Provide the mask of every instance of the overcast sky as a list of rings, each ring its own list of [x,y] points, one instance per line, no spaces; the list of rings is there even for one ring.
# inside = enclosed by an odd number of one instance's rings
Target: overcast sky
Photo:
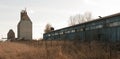
[[[6,36],[8,31],[10,30],[8,29],[13,29],[16,35],[17,38],[17,25],[20,20],[20,14],[21,10],[25,9],[26,7],[27,9],[27,11],[30,18],[33,23],[33,38],[36,39],[42,37],[44,29],[46,24],[48,23],[52,24],[52,26],[56,29],[58,29],[68,26],[68,23],[69,17],[77,14],[83,14],[84,12],[88,12],[88,11],[92,13],[93,18],[97,18],[99,16],[103,16],[101,17],[113,14],[118,13],[120,12],[120,0],[0,0],[0,28],[1,26],[0,31],[0,38],[1,36],[5,38],[8,36]]]

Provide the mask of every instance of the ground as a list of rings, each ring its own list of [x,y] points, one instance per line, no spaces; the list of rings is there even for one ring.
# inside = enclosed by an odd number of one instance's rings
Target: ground
[[[97,42],[95,41],[91,42],[87,42],[71,41],[20,41],[10,42],[6,41],[8,42],[1,42],[0,45],[0,59],[120,59],[120,51],[118,49],[114,49],[114,47],[111,48],[111,45],[106,43]]]

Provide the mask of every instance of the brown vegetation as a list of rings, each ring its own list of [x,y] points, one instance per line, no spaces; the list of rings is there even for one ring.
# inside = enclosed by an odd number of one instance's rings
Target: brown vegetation
[[[109,45],[111,44],[109,44],[93,41],[94,42],[87,42],[71,41],[19,41],[19,42],[17,41],[15,42],[1,42],[0,45],[0,59],[120,59],[120,54],[118,50],[110,47],[113,47]]]

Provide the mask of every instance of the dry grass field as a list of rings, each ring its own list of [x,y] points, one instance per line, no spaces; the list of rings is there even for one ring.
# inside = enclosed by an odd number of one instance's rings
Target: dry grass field
[[[17,41],[13,42],[1,42],[0,45],[0,59],[120,59],[120,51],[117,50],[119,49],[114,49],[117,47],[114,47],[108,44],[94,41],[90,43],[88,42],[71,41],[70,41]]]

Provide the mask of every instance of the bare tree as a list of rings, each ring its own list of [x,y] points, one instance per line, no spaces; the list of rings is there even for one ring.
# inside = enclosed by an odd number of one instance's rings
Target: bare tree
[[[76,22],[75,17],[71,16],[70,15],[69,25],[72,26],[76,24]]]
[[[78,14],[74,16],[70,16],[69,25],[69,26],[73,26],[77,24],[83,23],[84,22],[92,20],[91,19],[91,13],[90,12],[86,12],[82,15],[83,14]]]
[[[90,21],[92,16],[91,12],[85,12],[84,16],[86,19],[86,21]]]
[[[48,23],[45,27],[45,28],[44,32],[47,33],[53,31],[55,29],[51,26],[52,25]]]
[[[85,20],[84,21],[84,16],[79,14],[78,16],[77,14],[78,19],[77,20],[77,24],[83,23]]]
[[[50,29],[54,27],[50,26],[52,25],[48,23],[45,27],[45,28],[44,32],[47,33],[53,31]]]

